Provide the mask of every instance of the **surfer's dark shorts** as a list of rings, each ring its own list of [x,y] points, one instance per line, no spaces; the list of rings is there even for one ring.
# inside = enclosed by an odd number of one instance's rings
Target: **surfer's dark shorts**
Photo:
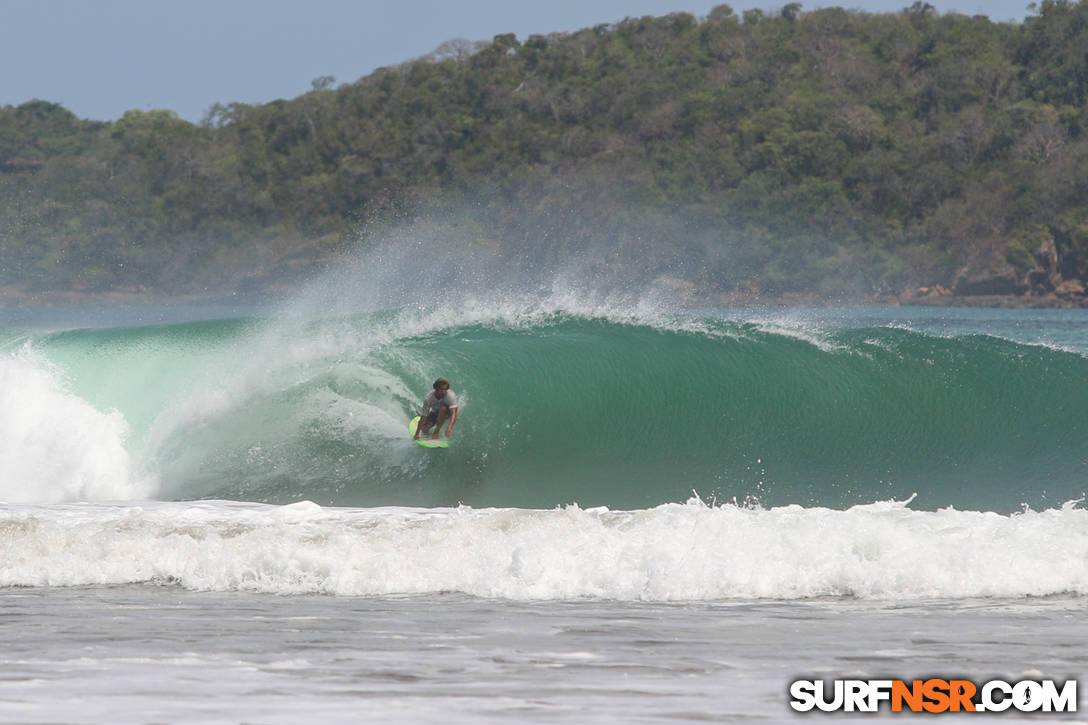
[[[440,410],[446,409],[447,415],[449,414],[449,409],[445,406],[441,406],[438,408],[433,410],[428,413],[425,419],[426,423],[432,425],[436,423]]]

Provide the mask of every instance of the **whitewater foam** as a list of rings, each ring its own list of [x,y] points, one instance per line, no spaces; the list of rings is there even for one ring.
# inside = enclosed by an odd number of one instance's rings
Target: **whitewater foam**
[[[15,502],[50,502],[88,500],[126,500],[147,498],[155,493],[155,480],[136,474],[125,446],[129,425],[117,410],[101,411],[67,390],[59,370],[25,344],[18,352],[0,359],[0,500]]]
[[[910,510],[905,502],[880,502],[840,511],[794,505],[766,510],[726,505],[712,507],[696,500],[630,512],[572,506],[548,510],[498,509],[323,508],[307,501],[280,507],[228,502],[154,503],[138,506],[91,504],[50,506],[8,505],[0,509],[0,586],[65,586],[128,583],[175,584],[195,590],[371,596],[458,592],[481,597],[526,600],[590,598],[647,601],[836,597],[882,600],[950,599],[1088,594],[1088,511],[1072,503],[1059,509],[1005,515],[948,509],[932,512]]]

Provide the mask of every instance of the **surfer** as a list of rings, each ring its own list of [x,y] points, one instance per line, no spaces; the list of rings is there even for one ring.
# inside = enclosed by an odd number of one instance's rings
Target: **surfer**
[[[454,424],[457,420],[458,410],[458,404],[455,392],[451,390],[449,382],[444,378],[438,378],[433,385],[433,390],[428,393],[423,402],[423,410],[414,437],[417,441],[422,433],[428,433],[433,425],[435,429],[432,439],[438,440],[443,423],[449,420],[445,433],[447,438],[452,437]]]

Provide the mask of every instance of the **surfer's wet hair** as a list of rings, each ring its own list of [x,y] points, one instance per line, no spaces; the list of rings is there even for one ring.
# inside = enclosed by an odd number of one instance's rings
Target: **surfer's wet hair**
[[[439,378],[434,382],[433,386],[436,391],[442,387],[449,388],[450,384],[445,378]]]

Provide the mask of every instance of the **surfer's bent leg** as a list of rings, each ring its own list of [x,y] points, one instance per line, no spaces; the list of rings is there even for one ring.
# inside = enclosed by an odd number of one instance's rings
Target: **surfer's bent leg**
[[[432,411],[422,418],[417,426],[417,438],[420,433],[427,433],[435,423],[439,415],[438,411]]]
[[[432,439],[438,440],[443,424],[448,417],[450,411],[448,405],[440,405],[437,415],[437,424]],[[429,427],[424,430],[429,430]]]

